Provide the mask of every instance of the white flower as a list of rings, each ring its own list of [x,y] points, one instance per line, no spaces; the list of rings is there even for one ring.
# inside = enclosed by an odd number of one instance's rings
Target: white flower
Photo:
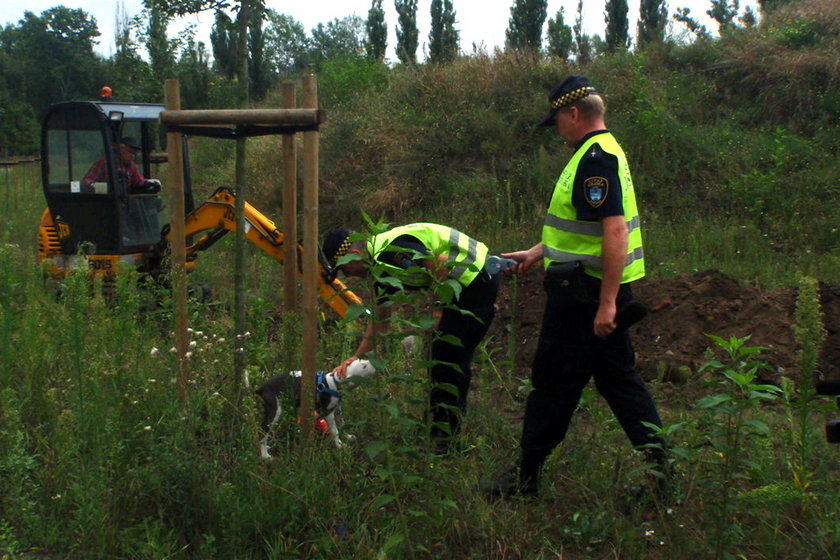
[[[150,353],[151,356],[154,357],[158,355],[159,353],[159,349],[156,347],[152,347]]]
[[[197,346],[197,342],[195,341],[190,341],[189,343],[189,347],[191,348],[195,348]]]
[[[144,426],[143,430],[146,432],[150,432],[152,431],[152,427],[149,425],[145,426]]]

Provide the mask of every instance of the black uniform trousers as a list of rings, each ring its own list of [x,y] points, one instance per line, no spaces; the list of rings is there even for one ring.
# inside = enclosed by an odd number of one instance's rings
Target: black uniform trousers
[[[635,371],[635,357],[629,333],[626,329],[615,331],[605,338],[597,337],[593,331],[600,285],[599,279],[587,277],[587,288],[591,302],[569,307],[559,304],[549,289],[539,342],[532,368],[531,378],[533,389],[527,399],[521,442],[523,456],[522,473],[524,477],[535,477],[544,460],[564,438],[584,388],[590,379],[594,379],[597,390],[605,398],[634,447],[662,443],[643,422],[661,426],[661,421],[653,400],[643,381]],[[629,283],[620,287],[617,301],[618,307],[633,298]],[[663,462],[663,453],[653,450],[653,459]]]
[[[471,377],[471,365],[475,351],[487,332],[495,315],[495,303],[499,288],[499,275],[491,276],[483,271],[471,284],[463,289],[456,303],[457,308],[445,308],[437,327],[438,332],[431,346],[431,358],[433,362],[430,375],[433,384],[430,395],[430,408],[433,423],[431,433],[433,438],[444,438],[459,431],[461,417],[466,410]],[[449,343],[443,336],[457,337],[462,346]],[[460,309],[470,313],[461,313]],[[448,431],[443,427],[448,425]]]

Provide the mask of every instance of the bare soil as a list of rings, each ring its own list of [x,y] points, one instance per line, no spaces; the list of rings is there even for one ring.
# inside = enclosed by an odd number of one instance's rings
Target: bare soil
[[[707,350],[715,345],[704,333],[712,334],[726,338],[751,336],[748,345],[767,347],[758,358],[772,366],[772,371],[763,374],[763,382],[778,382],[782,375],[798,379],[797,347],[792,327],[795,321],[796,288],[762,291],[713,270],[684,275],[670,279],[640,280],[634,287],[635,297],[649,307],[651,313],[631,330],[637,357],[637,370],[647,380],[658,379],[678,383],[707,360]],[[498,304],[499,309],[491,331],[497,335],[495,340],[507,340],[506,332],[515,331],[510,339],[518,341],[515,351],[515,374],[519,377],[527,377],[538,339],[544,303],[541,273],[535,271],[518,280],[504,278]],[[819,366],[822,376],[827,379],[840,378],[840,285],[821,284],[820,288],[822,309],[827,337],[820,358]]]

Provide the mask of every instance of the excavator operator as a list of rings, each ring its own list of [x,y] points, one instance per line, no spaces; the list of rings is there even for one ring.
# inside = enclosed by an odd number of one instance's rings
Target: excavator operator
[[[159,192],[161,185],[157,179],[146,179],[140,173],[134,160],[137,153],[142,149],[140,144],[134,137],[125,137],[120,140],[116,158],[116,167],[118,179],[127,181],[129,193],[134,194]],[[93,184],[97,182],[106,182],[108,178],[108,171],[106,158],[102,156],[95,161],[82,180],[81,184],[84,192],[95,192]]]

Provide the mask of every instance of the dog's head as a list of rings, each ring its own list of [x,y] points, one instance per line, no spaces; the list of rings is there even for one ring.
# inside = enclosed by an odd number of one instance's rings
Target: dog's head
[[[347,368],[345,381],[350,378],[358,376],[367,378],[371,376],[375,373],[375,369],[372,365],[369,360],[358,359],[351,363]]]

